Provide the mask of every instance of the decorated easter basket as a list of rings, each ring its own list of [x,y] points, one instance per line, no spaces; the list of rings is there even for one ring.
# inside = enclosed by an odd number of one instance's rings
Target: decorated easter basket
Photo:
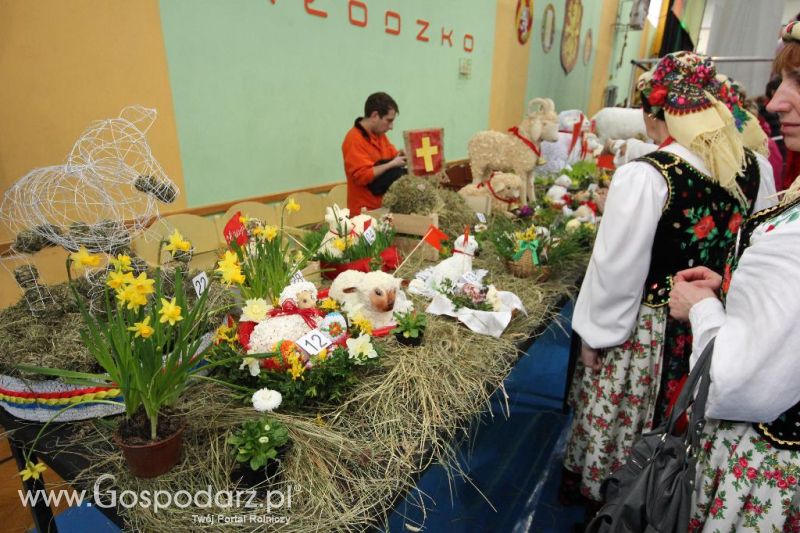
[[[507,262],[507,266],[510,273],[514,276],[520,278],[532,278],[536,281],[543,282],[548,280],[551,274],[551,267],[548,265],[536,265],[533,259],[532,251],[528,249],[524,251],[520,258],[516,260],[511,260]]]

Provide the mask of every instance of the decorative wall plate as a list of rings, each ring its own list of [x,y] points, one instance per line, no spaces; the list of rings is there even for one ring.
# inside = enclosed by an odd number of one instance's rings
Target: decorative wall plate
[[[548,53],[551,49],[553,44],[555,31],[555,10],[553,4],[549,3],[545,9],[542,20],[541,33],[542,46],[544,53]]]

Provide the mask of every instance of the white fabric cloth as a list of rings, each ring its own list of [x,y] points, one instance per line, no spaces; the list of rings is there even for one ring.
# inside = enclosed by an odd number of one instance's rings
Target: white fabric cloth
[[[631,162],[617,169],[612,180],[590,262],[575,307],[573,318],[573,327],[587,345],[596,348],[605,348],[619,345],[628,338],[635,324],[649,267],[650,252],[659,220],[668,195],[667,182],[653,166],[642,162]],[[755,204],[755,211],[775,204],[774,180],[771,167],[766,159],[757,155],[761,180]],[[701,172],[706,174],[707,170],[700,158],[678,143],[673,143],[662,149],[680,157]]]
[[[716,335],[711,370],[711,382],[706,414],[710,418],[751,422],[770,422],[800,400],[800,363],[800,337],[795,329],[800,315],[800,205],[791,209],[797,219],[791,220],[792,213],[788,212],[774,220],[763,223],[753,232],[750,245],[743,254],[733,275],[724,310],[719,301],[710,297],[695,304],[690,311],[690,319],[694,335],[692,365],[710,339]],[[765,231],[771,223],[776,225],[772,231]]]

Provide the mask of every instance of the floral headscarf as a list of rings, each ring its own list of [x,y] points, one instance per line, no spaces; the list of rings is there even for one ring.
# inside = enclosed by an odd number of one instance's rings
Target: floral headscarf
[[[742,135],[744,146],[764,156],[769,157],[768,137],[761,127],[757,118],[749,111],[744,108],[744,100],[741,93],[741,86],[734,80],[723,74],[717,74],[717,79],[720,83],[719,99],[724,102],[731,112],[734,118],[736,128]]]
[[[721,98],[722,84],[717,78],[716,67],[709,57],[685,51],[665,55],[654,68],[640,77],[637,87],[655,113],[663,109],[668,132],[674,140],[701,157],[709,171],[710,177],[743,203],[747,204],[746,198],[735,178],[743,171],[745,160],[743,141],[736,128],[734,116]]]

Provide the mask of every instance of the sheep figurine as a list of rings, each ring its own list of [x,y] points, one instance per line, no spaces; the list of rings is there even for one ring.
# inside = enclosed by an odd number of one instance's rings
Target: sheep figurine
[[[541,153],[539,147],[540,141],[554,141],[558,139],[558,119],[553,101],[546,98],[535,98],[529,102],[527,114],[518,126],[510,129],[508,134],[495,131],[481,131],[472,136],[468,143],[468,154],[474,184],[488,180],[494,171],[511,172],[521,177],[524,183],[521,199],[522,204],[535,201],[532,179],[532,173],[539,161]]]
[[[377,223],[376,219],[369,215],[363,213],[350,218],[353,228],[354,235],[358,236],[363,235],[367,228],[371,227],[377,231]]]
[[[644,140],[648,138],[641,109],[608,107],[600,110],[592,119],[595,124],[595,130],[601,144],[605,144],[608,139],[623,139],[636,138]]]
[[[512,209],[518,207],[523,188],[523,181],[519,176],[509,173],[498,172],[493,174],[490,178],[484,182],[469,184],[460,189],[458,192],[463,198],[474,197],[491,197],[491,209],[494,214],[498,212],[509,214]]]
[[[565,111],[559,112],[559,129],[558,138],[555,142],[542,141],[541,146],[542,157],[546,162],[536,170],[540,173],[556,173],[561,171],[567,166],[582,160],[592,160],[601,152],[603,147],[594,133],[592,123],[580,110],[574,109]],[[576,132],[575,127],[579,123],[580,129]]]
[[[329,296],[342,304],[342,309],[350,315],[360,314],[365,318],[370,321],[374,328],[383,328],[394,324],[393,312],[404,312],[410,310],[412,305],[401,289],[402,280],[382,271],[374,271],[366,273],[352,270],[347,270],[338,275],[330,287]]]
[[[285,287],[279,296],[280,310],[271,311],[277,316],[269,316],[256,325],[250,337],[249,354],[265,353],[271,351],[279,341],[286,340],[295,341],[316,327],[320,318],[319,313],[316,309],[317,291],[313,283],[309,282],[298,282]]]
[[[479,247],[475,238],[467,232],[457,238],[454,243],[454,252],[452,256],[443,260],[433,267],[431,274],[426,284],[430,287],[435,287],[442,284],[443,280],[449,279],[455,286],[463,275],[473,270],[473,258]]]
[[[326,208],[325,220],[329,227],[328,231],[324,236],[320,248],[321,252],[333,258],[341,258],[343,251],[336,246],[337,239],[347,237],[354,234],[354,225],[352,221],[349,217],[349,209],[345,208],[340,208],[335,203],[334,206]]]

